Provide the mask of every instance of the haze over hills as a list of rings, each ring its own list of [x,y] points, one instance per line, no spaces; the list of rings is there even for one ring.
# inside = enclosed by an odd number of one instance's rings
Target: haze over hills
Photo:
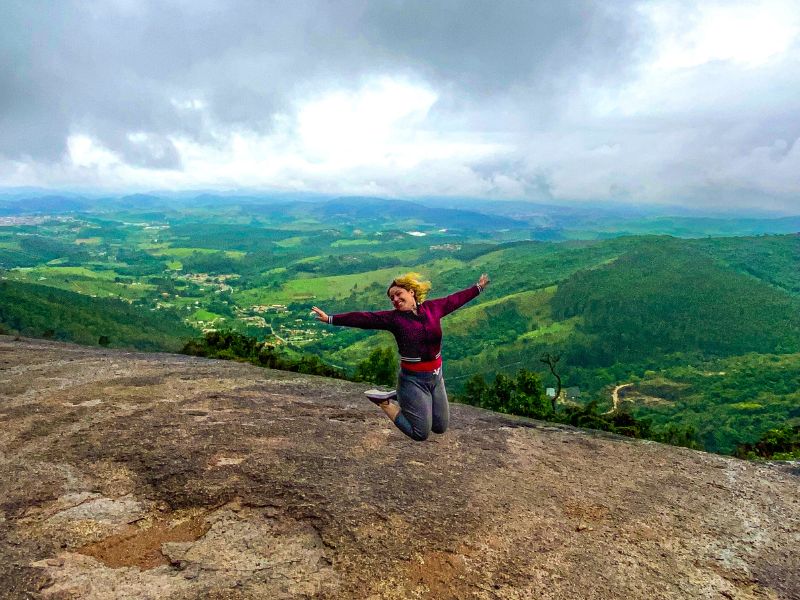
[[[86,212],[96,213],[127,211],[134,213],[156,209],[197,214],[198,210],[221,211],[245,217],[265,212],[275,216],[285,213],[307,217],[321,212],[325,215],[355,218],[373,218],[379,215],[425,222],[442,227],[453,227],[480,231],[505,227],[538,229],[540,239],[585,239],[634,234],[665,234],[683,237],[700,237],[708,235],[753,235],[773,233],[791,233],[800,230],[800,216],[753,210],[715,211],[684,207],[635,204],[591,203],[550,204],[522,201],[489,201],[471,198],[448,199],[438,198],[396,199],[381,197],[326,196],[321,194],[205,193],[154,193],[126,195],[87,196],[76,193],[27,193],[6,191],[0,194],[0,216]],[[482,223],[475,213],[484,215]]]

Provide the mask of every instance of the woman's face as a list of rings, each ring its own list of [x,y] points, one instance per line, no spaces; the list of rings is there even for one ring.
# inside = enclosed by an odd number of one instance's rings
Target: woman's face
[[[413,310],[416,306],[415,293],[398,286],[392,286],[388,291],[388,296],[393,305],[396,310],[407,311]]]

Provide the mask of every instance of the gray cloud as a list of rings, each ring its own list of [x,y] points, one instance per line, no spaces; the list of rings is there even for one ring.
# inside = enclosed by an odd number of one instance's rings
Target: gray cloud
[[[172,99],[202,97],[216,122],[266,132],[273,114],[298,92],[331,82],[346,86],[365,74],[401,71],[417,74],[451,89],[464,101],[483,94],[498,94],[515,85],[544,90],[558,85],[558,79],[584,72],[601,77],[617,74],[625,54],[622,50],[630,27],[621,13],[611,14],[592,7],[596,3],[464,2],[329,3],[323,2],[121,2],[101,4],[66,2],[19,2],[11,5],[1,26],[0,121],[3,131],[0,150],[9,157],[28,155],[54,160],[63,152],[65,138],[74,127],[93,134],[137,164],[137,154],[128,152],[119,133],[139,130],[204,136],[204,125],[171,104]]]
[[[504,2],[469,2],[461,0],[445,0],[438,2],[402,2],[372,3],[364,16],[365,34],[372,44],[399,60],[420,68],[434,79],[453,83],[461,91],[471,95],[492,94],[515,86],[547,92],[575,76],[618,79],[630,62],[630,52],[638,38],[638,19],[630,12],[631,2],[621,1],[609,6],[592,1],[550,2],[508,1]]]
[[[560,2],[509,0],[486,2],[476,0],[311,2],[114,0],[105,3],[30,1],[6,2],[0,28],[0,160],[31,165],[30,172],[43,173],[49,164],[66,179],[61,162],[70,134],[88,134],[136,168],[179,170],[186,166],[172,140],[177,136],[207,147],[223,149],[232,130],[268,135],[276,129],[276,116],[328,89],[355,89],[371,76],[396,75],[435,89],[438,99],[426,117],[425,128],[506,147],[497,156],[462,159],[462,164],[429,163],[415,170],[414,180],[394,180],[391,172],[367,171],[337,178],[327,173],[316,181],[367,190],[372,185],[388,193],[444,193],[448,190],[542,198],[617,198],[655,200],[683,197],[707,198],[714,188],[744,198],[743,189],[756,189],[789,209],[800,189],[794,169],[798,153],[800,68],[789,58],[766,68],[748,69],[717,61],[651,81],[643,80],[643,68],[657,50],[653,29],[634,0],[605,3],[582,0]],[[685,4],[687,24],[699,18],[695,2]],[[467,183],[450,180],[467,172]]]

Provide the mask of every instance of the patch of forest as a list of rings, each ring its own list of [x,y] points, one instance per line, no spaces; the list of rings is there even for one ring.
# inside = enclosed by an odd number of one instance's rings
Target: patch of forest
[[[173,311],[154,311],[116,299],[97,298],[51,287],[15,281],[0,281],[0,333],[11,334],[74,342],[78,344],[133,348],[146,351],[176,351],[194,334],[193,330]]]
[[[552,302],[554,319],[564,319],[579,316],[583,319],[579,330],[587,336],[567,352],[568,361],[573,365],[602,367],[618,362],[634,362],[642,358],[680,352],[700,351],[709,356],[726,356],[749,352],[788,353],[800,351],[800,300],[753,278],[719,265],[706,255],[683,246],[676,241],[626,253],[610,264],[578,272],[559,285]]]
[[[800,354],[767,354],[749,353],[744,355],[706,360],[686,361],[679,365],[646,371],[639,377],[632,378],[632,386],[625,390],[628,402],[622,404],[635,416],[650,419],[658,426],[674,423],[693,427],[704,448],[714,452],[733,453],[740,444],[756,444],[766,430],[777,429],[792,423],[800,424]]]

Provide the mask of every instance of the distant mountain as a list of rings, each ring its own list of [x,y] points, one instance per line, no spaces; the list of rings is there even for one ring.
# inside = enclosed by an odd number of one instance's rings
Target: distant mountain
[[[7,199],[0,199],[0,215],[12,216],[17,215],[56,214],[63,214],[88,210],[91,206],[91,202],[85,199],[67,196],[53,195]]]
[[[130,210],[132,209],[141,210],[157,210],[162,209],[169,205],[175,203],[158,196],[142,194],[135,194],[133,195],[127,195],[113,201],[113,205]]]
[[[191,214],[216,219],[222,214],[232,217],[250,217],[282,224],[301,217],[313,220],[326,219],[334,225],[379,224],[414,225],[468,231],[529,230],[531,238],[546,241],[560,241],[574,239],[604,239],[625,235],[664,234],[687,238],[793,233],[800,231],[800,216],[774,217],[766,213],[712,214],[684,207],[637,204],[617,204],[582,202],[567,203],[494,200],[467,198],[424,198],[400,199],[287,192],[229,191],[163,191],[102,197],[96,195],[21,188],[0,189],[0,216],[83,213],[88,214],[109,214],[117,212],[119,217],[162,220],[170,215],[181,217]]]
[[[405,220],[415,220],[427,225],[450,229],[486,230],[491,229],[517,229],[530,227],[528,223],[511,218],[498,215],[490,215],[474,211],[426,206],[415,202],[367,197],[344,197],[321,203],[322,214],[327,218],[343,218],[362,220],[388,219]]]
[[[584,233],[595,232],[602,234],[631,235],[654,234],[663,234],[686,238],[692,238],[710,236],[747,236],[769,234],[786,234],[800,231],[800,216],[773,218],[729,218],[678,216],[649,216],[642,218],[626,218],[588,222],[580,221],[568,225],[564,228],[580,233],[581,229]]]

